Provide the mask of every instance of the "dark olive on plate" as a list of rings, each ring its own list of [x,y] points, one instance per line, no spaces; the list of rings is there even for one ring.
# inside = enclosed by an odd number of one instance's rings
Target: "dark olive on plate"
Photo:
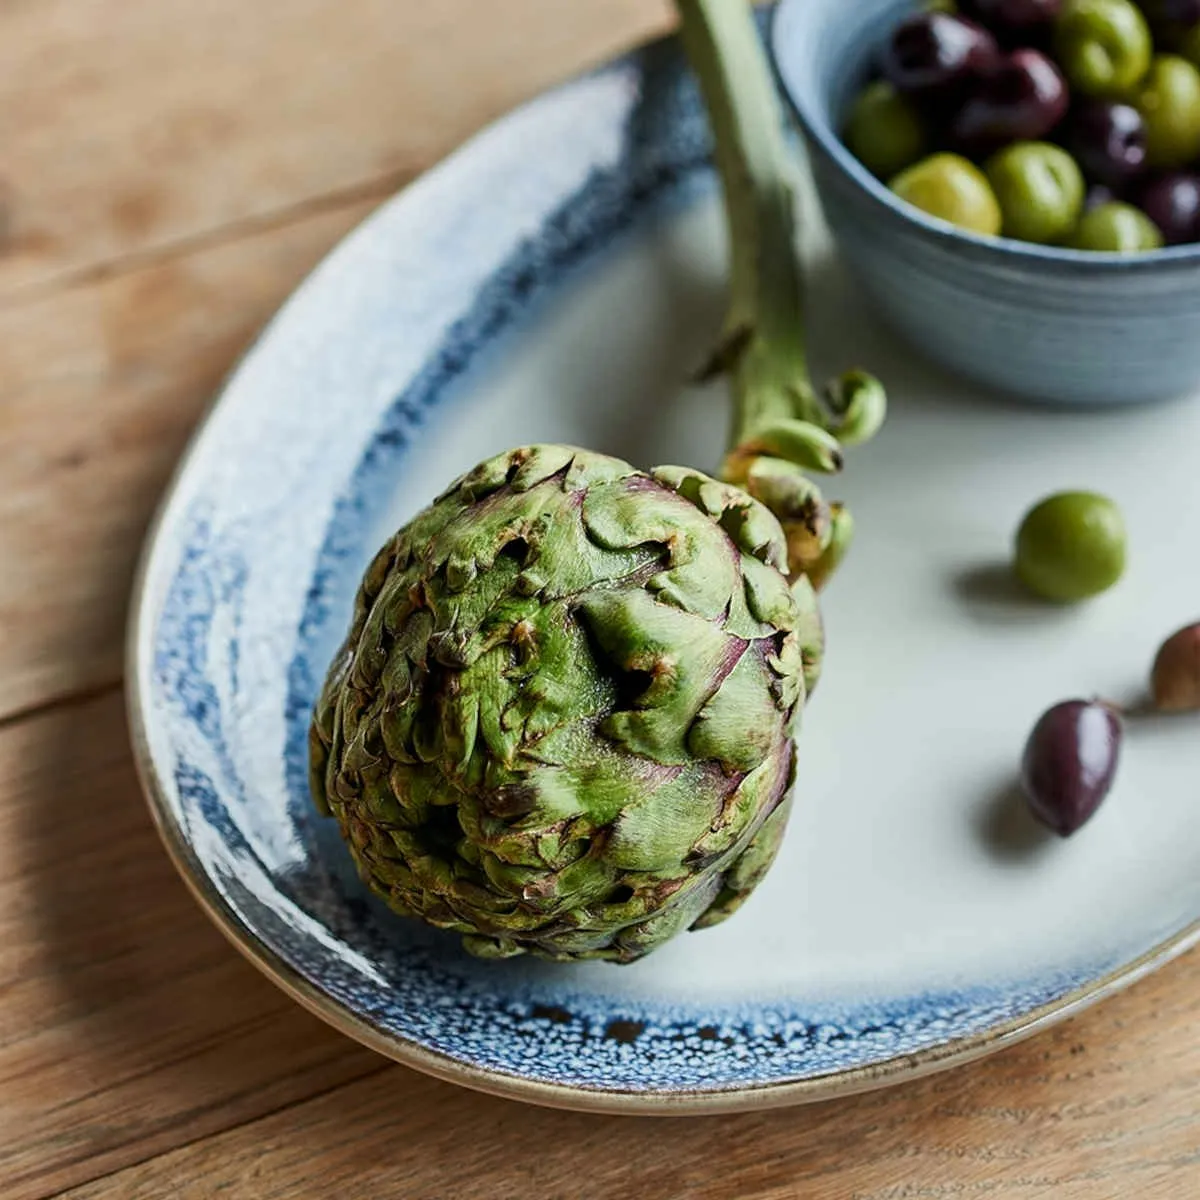
[[[1117,188],[1136,177],[1145,169],[1147,160],[1147,140],[1145,124],[1137,109],[1128,104],[1106,101],[1084,101],[1072,112],[1066,137],[1067,144],[1087,177]]]
[[[1184,172],[1171,172],[1152,179],[1140,193],[1139,206],[1160,230],[1166,243],[1170,245],[1183,244],[1200,240],[1200,175]]]
[[[993,36],[979,25],[954,15],[935,11],[911,16],[898,26],[884,48],[881,63],[884,76],[901,92],[927,98],[954,95],[992,67],[1000,56],[999,48]]]
[[[1061,837],[1068,837],[1082,827],[1094,814],[1110,792],[1116,777],[1123,735],[1123,724],[1118,712],[1104,703],[1075,700],[1056,705],[1041,717],[1030,736],[1022,759],[1021,780],[1030,810],[1037,819]]]
[[[1011,141],[1039,141],[1058,125],[1068,111],[1069,95],[1065,79],[1051,60],[1039,51],[1023,48],[1003,59],[981,80],[951,123],[951,135],[959,149],[983,156]]]

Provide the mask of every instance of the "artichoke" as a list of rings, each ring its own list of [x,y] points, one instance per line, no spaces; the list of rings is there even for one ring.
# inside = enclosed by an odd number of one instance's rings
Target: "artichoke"
[[[468,951],[496,959],[526,953],[556,960],[635,961],[682,930],[715,925],[737,910],[767,872],[783,839],[795,766],[793,732],[820,670],[823,638],[816,596],[846,551],[853,527],[847,511],[825,501],[809,473],[841,470],[844,447],[870,438],[883,421],[887,402],[879,382],[859,370],[847,372],[818,399],[806,368],[800,266],[794,248],[791,164],[782,135],[782,112],[748,4],[740,0],[678,0],[684,38],[711,120],[730,234],[731,296],[727,326],[705,374],[728,376],[735,409],[730,447],[717,479],[677,466],[642,472],[625,462],[572,447],[540,445],[501,453],[464,476],[383,547],[361,581],[352,624],[317,703],[310,734],[311,786],[320,810],[336,818],[364,880],[396,911],[461,935]]]
[[[351,631],[329,674],[312,727],[313,791],[324,811],[335,816],[364,879],[395,911],[462,934],[468,950],[487,958],[529,953],[552,959],[635,960],[683,929],[715,925],[738,907],[770,867],[783,833],[794,766],[793,727],[820,663],[822,632],[811,585],[788,585],[785,540],[775,516],[741,490],[682,467],[643,473],[617,459],[569,447],[541,445],[501,454],[468,473],[384,546],[361,582]]]

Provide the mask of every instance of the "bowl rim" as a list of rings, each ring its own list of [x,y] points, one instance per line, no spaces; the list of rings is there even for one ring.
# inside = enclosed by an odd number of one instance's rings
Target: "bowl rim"
[[[811,147],[820,151],[845,181],[863,195],[881,215],[907,226],[924,239],[946,250],[964,252],[995,266],[1053,266],[1088,276],[1118,273],[1152,273],[1167,268],[1200,265],[1200,243],[1171,246],[1138,254],[1080,250],[1027,242],[1001,236],[992,237],[970,232],[903,202],[857,160],[827,122],[814,112],[802,93],[793,87],[783,65],[787,55],[781,52],[781,27],[786,20],[807,20],[810,27],[822,11],[809,0],[778,0],[770,13],[767,40],[769,56],[778,87]]]

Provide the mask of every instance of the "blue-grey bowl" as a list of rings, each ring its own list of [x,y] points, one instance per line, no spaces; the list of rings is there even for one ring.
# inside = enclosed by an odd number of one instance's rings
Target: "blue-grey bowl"
[[[968,378],[1037,401],[1091,405],[1150,401],[1180,395],[1200,385],[1200,246],[1184,246],[1136,256],[1083,252],[970,234],[903,203],[855,159],[838,137],[843,117],[865,79],[874,53],[904,14],[914,8],[912,0],[781,0],[773,24],[770,46],[781,82],[804,134],[817,192],[844,259],[886,321],[924,354]]]

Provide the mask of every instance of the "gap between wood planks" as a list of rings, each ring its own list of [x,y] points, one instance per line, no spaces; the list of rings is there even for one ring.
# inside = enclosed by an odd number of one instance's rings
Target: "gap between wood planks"
[[[199,252],[267,233],[315,216],[336,211],[367,200],[387,198],[424,173],[427,167],[399,169],[269,210],[111,259],[94,262],[71,268],[32,283],[18,286],[6,294],[0,294],[0,309],[12,309],[66,291],[129,274]]]
[[[120,1166],[76,1182],[66,1189],[47,1194],[43,1200],[68,1200],[71,1196],[154,1160],[203,1143],[238,1129],[250,1128],[290,1110],[357,1086],[388,1071],[407,1069],[389,1060],[381,1057],[378,1067],[346,1080],[264,1110],[252,1118],[237,1124],[186,1139],[166,1149],[137,1158],[132,1158]]]
[[[24,722],[45,716],[59,709],[87,703],[121,689],[124,683],[124,675],[117,678],[90,684],[25,705],[0,714],[0,733]]]

